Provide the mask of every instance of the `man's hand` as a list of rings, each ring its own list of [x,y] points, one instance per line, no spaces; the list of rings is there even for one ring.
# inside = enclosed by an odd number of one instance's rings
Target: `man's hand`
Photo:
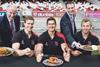
[[[75,41],[74,41],[71,46],[73,49],[75,47],[79,49],[79,47],[80,49],[82,45],[79,43]]]
[[[41,62],[43,55],[43,53],[39,54],[37,54],[36,58],[37,62]]]

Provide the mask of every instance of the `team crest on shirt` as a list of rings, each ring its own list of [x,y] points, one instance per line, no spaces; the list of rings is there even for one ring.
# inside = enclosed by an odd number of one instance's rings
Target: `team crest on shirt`
[[[23,40],[22,39],[21,44],[25,44]]]
[[[87,41],[89,42],[87,43],[91,45],[92,44],[91,41]]]
[[[46,41],[45,45],[48,46],[48,43]]]
[[[55,40],[55,45],[58,46],[60,44],[56,41]]]
[[[35,44],[33,40],[32,39],[31,43],[33,46]]]

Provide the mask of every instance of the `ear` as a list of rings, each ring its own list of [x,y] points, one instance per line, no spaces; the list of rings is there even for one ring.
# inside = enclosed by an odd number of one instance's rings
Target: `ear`
[[[24,28],[25,26],[25,21],[23,24]]]
[[[90,29],[95,29],[94,25],[93,27],[92,25]]]

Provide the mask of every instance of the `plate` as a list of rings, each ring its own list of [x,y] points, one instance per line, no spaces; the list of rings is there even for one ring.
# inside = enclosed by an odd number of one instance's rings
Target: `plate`
[[[8,56],[14,53],[14,49],[13,49],[9,47],[0,47],[0,56]]]
[[[57,63],[55,64],[50,63],[49,64],[48,59],[45,59],[43,62],[44,65],[51,66],[58,66],[63,64],[63,60],[59,59],[57,59]]]
[[[93,51],[92,46],[88,45],[82,45],[82,49],[86,51]]]

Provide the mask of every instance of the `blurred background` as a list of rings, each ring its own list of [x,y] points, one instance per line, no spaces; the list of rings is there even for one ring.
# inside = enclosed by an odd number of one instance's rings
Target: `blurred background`
[[[65,12],[66,11],[65,4],[65,3],[70,0],[0,0],[0,16],[2,16],[6,13],[6,9],[10,6],[12,5],[16,5],[17,7],[17,14],[20,16],[21,20],[21,29],[23,29],[23,16],[33,16],[33,17],[35,20],[35,24],[33,30],[39,35],[46,30],[46,22],[47,18],[52,16],[56,18],[57,22],[57,30],[60,31],[60,25],[59,27],[60,21],[60,20],[62,16]],[[93,26],[92,27],[92,31],[96,32],[99,36],[100,34],[100,0],[71,0],[69,1],[73,1],[75,5],[76,15],[75,21],[76,21],[77,30],[80,30],[80,24],[82,19],[85,18],[89,18],[92,22]]]

